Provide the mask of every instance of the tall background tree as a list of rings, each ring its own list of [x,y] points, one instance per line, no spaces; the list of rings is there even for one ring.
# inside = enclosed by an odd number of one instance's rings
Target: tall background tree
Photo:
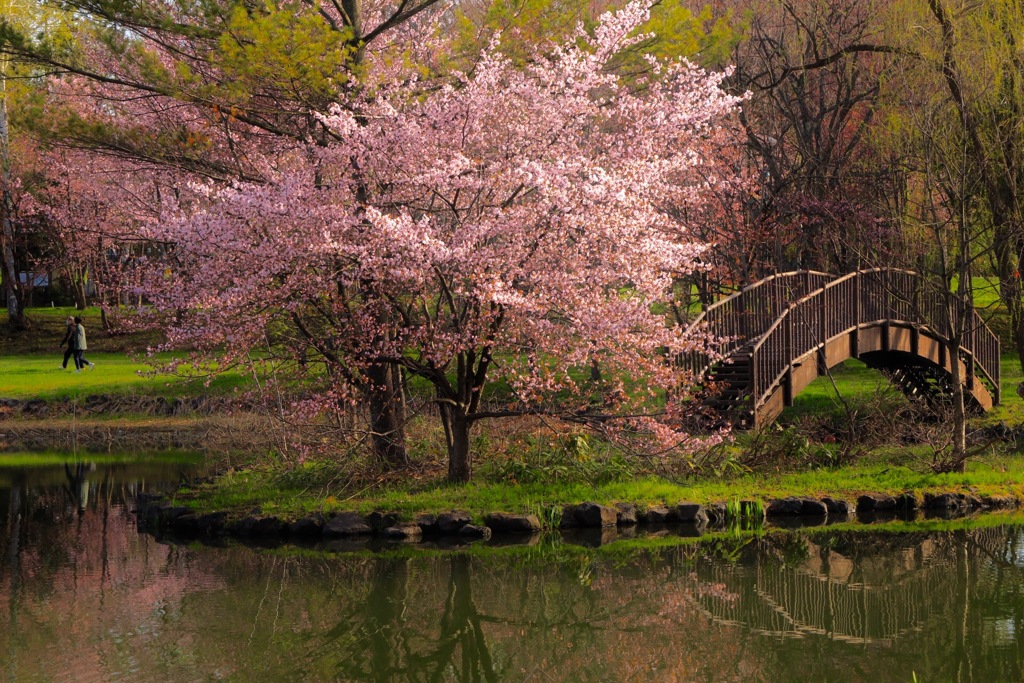
[[[774,272],[800,267],[843,273],[867,263],[886,260],[884,250],[895,234],[887,217],[894,193],[899,193],[898,174],[870,142],[880,87],[892,49],[886,42],[880,3],[855,1],[784,0],[748,3],[745,8],[749,23],[732,56],[737,68],[729,83],[737,92],[751,92],[742,116],[748,150],[762,176],[758,201],[749,205],[748,227],[733,244],[735,276],[746,283]]]
[[[1021,261],[1024,256],[1024,208],[1021,204],[1024,178],[1024,69],[1020,48],[1024,39],[1024,6],[1012,0],[971,3],[928,0],[899,6],[896,38],[917,65],[913,87],[942,96],[957,113],[947,134],[963,141],[967,161],[961,173],[980,184],[980,197],[985,211],[972,211],[971,223],[985,229],[977,240],[979,250],[991,245],[990,270],[998,277],[1000,298],[1007,308],[1014,345],[1024,363],[1024,293],[1020,278]]]

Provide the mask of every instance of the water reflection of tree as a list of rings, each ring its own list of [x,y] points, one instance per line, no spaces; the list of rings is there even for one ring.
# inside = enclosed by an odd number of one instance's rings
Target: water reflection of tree
[[[759,553],[756,560],[735,570],[742,595],[735,624],[765,634],[748,640],[747,653],[762,660],[771,678],[795,671],[808,680],[834,680],[840,671],[846,679],[893,678],[908,680],[914,672],[920,680],[1020,680],[1024,609],[1024,559],[1021,555],[1022,534],[1019,526],[935,533],[869,534],[817,534],[810,539],[804,563],[785,562],[781,551]],[[758,621],[758,603],[795,618],[772,635]],[[863,613],[848,612],[849,604],[831,600],[837,591],[849,590],[878,604]],[[851,570],[840,579],[841,586],[828,585],[837,580],[830,570],[830,558],[851,562]],[[783,637],[793,634],[784,647],[764,648],[765,637]]]
[[[493,560],[458,554],[438,560],[378,559],[378,570],[366,578],[372,583],[362,600],[355,622],[350,617],[336,625],[327,636],[330,646],[316,648],[317,656],[335,661],[334,675],[344,680],[488,682],[506,680],[619,679],[619,668],[649,676],[651,668],[691,670],[699,665],[723,675],[730,670],[728,660],[713,660],[706,656],[713,645],[703,643],[673,652],[667,648],[680,638],[662,608],[669,592],[672,600],[698,586],[688,568],[658,560],[656,568],[644,567],[626,577],[617,576],[623,567],[612,568],[585,556],[563,560],[551,555],[549,562]],[[666,647],[637,647],[633,640],[657,641]],[[443,594],[423,582],[444,586]],[[715,643],[719,655],[731,648]],[[653,633],[647,631],[652,624],[663,628]],[[309,675],[306,670],[288,675]],[[638,611],[638,602],[648,606]]]
[[[480,556],[353,558],[344,556],[294,563],[285,588],[283,563],[240,550],[202,550],[193,562],[212,573],[239,577],[223,593],[209,594],[185,606],[183,618],[191,624],[228,623],[224,615],[251,614],[268,590],[282,592],[281,625],[262,629],[253,646],[269,656],[264,665],[278,676],[314,679],[436,681],[545,680],[623,680],[629,678],[669,680],[785,680],[797,677],[813,680],[910,678],[911,670],[931,681],[964,677],[1018,680],[1019,656],[993,648],[998,620],[1019,622],[1024,596],[1020,596],[1020,527],[944,534],[818,535],[797,542],[791,537],[770,537],[719,549],[711,560],[700,547],[680,548],[617,560],[563,552]],[[754,600],[764,602],[756,581],[772,575],[803,592],[792,597],[820,607],[820,629],[793,633],[802,637],[784,640],[758,633],[749,610]],[[891,596],[887,615],[865,614],[869,624],[910,625],[861,640],[837,638],[845,617],[837,602],[813,601],[811,589],[831,580],[857,591]],[[197,646],[197,661],[232,661],[237,635],[215,632]],[[729,623],[708,618],[708,604],[735,610]],[[1020,636],[1003,631],[1008,647],[1020,647]],[[971,668],[958,673],[960,662],[969,662]],[[236,663],[239,675],[252,670]],[[250,586],[255,575],[262,589]]]
[[[7,680],[15,680],[17,675],[15,651],[16,647],[16,635],[18,631],[18,617],[20,604],[19,595],[19,541],[21,533],[21,493],[23,485],[23,475],[17,471],[13,476],[11,488],[5,491],[0,490],[0,494],[6,493],[7,501],[3,543],[5,551],[4,562],[5,571],[0,571],[0,591],[7,596],[8,609],[7,622],[3,627],[8,634],[8,650],[6,658]]]
[[[348,635],[355,634],[346,654],[340,657],[338,673],[343,679],[393,681],[448,681],[451,673],[458,681],[497,681],[498,677],[483,628],[483,619],[473,598],[471,559],[463,555],[453,555],[448,560],[447,594],[437,620],[437,638],[425,638],[421,623],[412,623],[412,613],[423,607],[409,602],[424,599],[409,585],[424,577],[410,578],[410,559],[404,558],[381,559],[371,587],[366,595],[359,624],[352,630],[347,621],[339,624],[328,637],[335,642],[345,642]]]
[[[134,517],[125,502],[131,500],[146,477],[153,473],[174,483],[181,467],[124,465],[104,466],[92,475],[89,467],[63,466],[12,471],[11,486],[0,489],[0,535],[3,541],[4,561],[0,566],[0,622],[0,658],[9,680],[76,680],[82,678],[105,681],[119,676],[111,675],[112,662],[122,661],[116,637],[125,621],[143,625],[154,601],[169,603],[167,596],[184,595],[186,586],[173,562],[174,552],[135,530]],[[169,469],[169,478],[158,475]]]

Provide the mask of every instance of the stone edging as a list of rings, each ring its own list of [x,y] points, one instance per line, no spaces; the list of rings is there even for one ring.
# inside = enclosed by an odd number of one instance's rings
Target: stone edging
[[[905,493],[898,496],[879,494],[862,494],[853,505],[848,500],[793,497],[773,500],[763,507],[751,501],[741,501],[731,513],[724,502],[705,505],[690,502],[643,507],[630,503],[617,503],[612,507],[592,502],[563,506],[559,528],[566,530],[619,530],[640,526],[663,527],[669,525],[681,526],[688,536],[700,535],[708,530],[725,529],[734,513],[745,526],[767,523],[780,527],[808,526],[847,521],[854,515],[862,522],[885,521],[900,517],[908,520],[922,510],[927,517],[957,518],[977,511],[1015,509],[1022,503],[1014,496],[977,496],[961,493],[923,494]],[[355,512],[342,512],[329,515],[316,514],[290,521],[254,513],[234,520],[224,511],[197,514],[190,509],[169,503],[162,495],[142,493],[138,495],[136,512],[141,530],[152,532],[168,531],[186,537],[215,538],[224,536],[265,541],[295,540],[309,542],[375,538],[388,542],[419,542],[429,538],[470,542],[502,537],[535,535],[545,527],[536,515],[493,512],[485,515],[483,524],[474,524],[471,514],[463,511],[419,515],[414,521],[402,520],[397,513],[376,511],[364,516]]]

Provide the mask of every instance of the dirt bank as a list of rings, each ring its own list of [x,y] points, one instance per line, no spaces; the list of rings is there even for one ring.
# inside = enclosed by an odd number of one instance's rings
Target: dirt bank
[[[0,450],[36,451],[46,450],[133,451],[169,449],[200,450],[219,452],[265,452],[281,442],[280,423],[266,416],[248,413],[181,417],[90,417],[82,419],[64,416],[57,418],[14,418],[0,419]]]

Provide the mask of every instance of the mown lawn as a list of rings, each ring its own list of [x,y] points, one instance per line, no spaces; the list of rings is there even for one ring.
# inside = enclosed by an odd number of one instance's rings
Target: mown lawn
[[[155,330],[128,331],[109,334],[103,330],[99,307],[78,311],[72,307],[41,307],[29,309],[30,329],[18,332],[7,331],[7,312],[0,313],[0,398],[74,399],[96,394],[167,396],[179,397],[229,393],[238,387],[251,385],[251,375],[232,370],[212,378],[202,373],[183,373],[179,375],[156,374],[144,360],[147,349],[162,342],[161,335]],[[70,359],[67,370],[62,370],[63,350],[60,346],[67,316],[81,316],[88,335],[88,349],[84,356],[96,365],[77,374]],[[155,358],[161,361],[171,360],[175,353],[160,353]]]
[[[877,392],[888,386],[888,380],[877,371],[867,367],[863,362],[852,358],[832,369],[835,388],[828,377],[819,377],[794,398],[794,406],[784,409],[781,418],[784,422],[795,420],[807,415],[829,413],[837,414],[843,411],[836,391],[849,402],[866,402]],[[1024,380],[1017,354],[1012,352],[1004,352],[1001,358],[1001,404],[985,415],[976,419],[983,423],[996,423],[1002,421],[1014,426],[1024,421],[1024,401],[1017,393],[1017,385]]]
[[[216,377],[154,374],[151,367],[141,360],[122,353],[100,353],[86,352],[86,358],[95,363],[95,368],[75,372],[71,360],[67,370],[61,370],[62,356],[56,351],[50,355],[34,355],[0,356],[0,398],[14,398],[73,399],[95,394],[136,394],[168,396],[223,394],[248,385],[251,378],[233,370]],[[169,360],[172,354],[158,354],[158,359]]]

